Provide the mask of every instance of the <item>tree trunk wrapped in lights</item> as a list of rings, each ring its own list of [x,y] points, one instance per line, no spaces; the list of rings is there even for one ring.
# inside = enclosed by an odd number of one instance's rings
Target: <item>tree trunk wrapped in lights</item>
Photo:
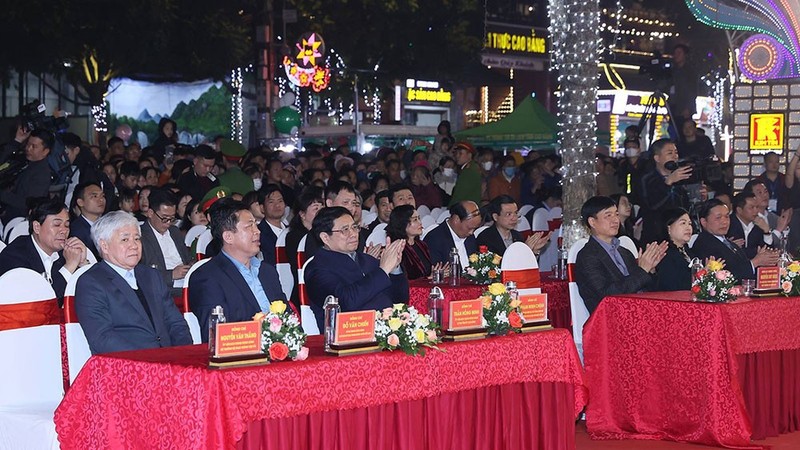
[[[560,92],[558,117],[560,129],[559,134],[560,150],[563,166],[563,212],[564,216],[563,241],[565,248],[569,248],[576,240],[586,234],[580,223],[580,209],[583,203],[596,192],[595,173],[596,124],[595,113],[596,109],[599,48],[601,44],[599,33],[599,0],[549,0],[550,33],[552,40],[552,70],[557,71]]]

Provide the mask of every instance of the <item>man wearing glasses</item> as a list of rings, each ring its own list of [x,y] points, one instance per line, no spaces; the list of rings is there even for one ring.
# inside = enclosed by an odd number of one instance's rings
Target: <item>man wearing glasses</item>
[[[474,201],[462,201],[450,207],[450,217],[428,233],[424,239],[429,248],[432,264],[449,262],[449,256],[451,249],[455,247],[458,252],[462,267],[466,266],[470,254],[477,253],[478,249],[477,240],[472,234],[482,223],[480,209]]]
[[[494,224],[480,233],[477,238],[478,245],[485,246],[492,252],[499,255],[503,255],[507,247],[515,242],[525,242],[537,256],[549,241],[551,233],[541,231],[534,233],[526,239],[516,228],[519,221],[519,214],[517,205],[514,199],[508,195],[501,195],[492,200],[491,208]]]
[[[308,265],[304,276],[312,310],[320,330],[324,330],[323,319],[323,309],[325,298],[330,295],[338,297],[342,312],[366,310],[380,310],[396,303],[406,302],[408,298],[408,280],[400,268],[405,240],[399,239],[387,245],[378,259],[361,252],[357,252],[359,227],[348,210],[343,207],[329,207],[320,210],[313,222],[311,234],[322,246]]]
[[[163,189],[153,189],[149,196],[149,208],[146,214],[146,222],[141,225],[142,257],[142,263],[149,267],[159,270],[167,287],[171,289],[170,294],[174,296],[181,295],[182,281],[190,267],[190,259],[188,249],[185,245],[180,232],[175,225],[177,200],[171,192]]]

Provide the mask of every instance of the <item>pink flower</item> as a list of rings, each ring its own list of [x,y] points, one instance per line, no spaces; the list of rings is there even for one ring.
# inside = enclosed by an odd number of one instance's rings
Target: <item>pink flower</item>
[[[382,320],[389,320],[392,314],[392,308],[385,308],[382,313]]]
[[[782,284],[782,288],[784,292],[788,294],[791,291],[792,287],[792,283],[788,281],[784,281]]]
[[[401,314],[400,317],[404,324],[407,324],[410,320],[410,314],[407,312],[405,312]]]
[[[709,295],[712,297],[716,295],[716,290],[712,288],[713,289],[709,290]]]
[[[719,270],[721,271],[717,271],[715,275],[717,279],[718,280],[722,281],[726,279],[728,277],[729,273],[727,270]]]
[[[437,335],[435,331],[433,330],[428,330],[427,333],[427,337],[429,341],[436,341],[437,339]]]
[[[396,347],[399,345],[400,341],[397,335],[393,333],[394,334],[390,334],[387,338],[387,344],[391,347]]]
[[[270,320],[269,330],[274,333],[278,333],[280,330],[282,326],[282,321],[280,318],[276,317],[271,317]]]
[[[468,267],[466,270],[467,274],[473,277],[474,277],[477,275],[477,271],[473,268],[472,267]]]
[[[734,296],[738,296],[742,293],[740,288],[737,286],[733,286],[735,287],[730,288],[729,293]]]
[[[309,351],[308,347],[303,346],[297,353],[296,357],[293,359],[297,361],[302,361],[308,358],[309,352]]]

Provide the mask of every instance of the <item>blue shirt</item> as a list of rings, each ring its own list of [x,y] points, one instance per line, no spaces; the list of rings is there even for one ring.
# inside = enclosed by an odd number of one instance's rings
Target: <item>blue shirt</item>
[[[620,246],[620,241],[617,237],[612,238],[611,243],[608,243],[594,236],[591,237],[596,240],[608,254],[617,267],[624,276],[628,276],[630,275],[629,271],[622,258],[618,250]]]
[[[255,257],[250,257],[250,269],[229,255],[225,251],[221,251],[221,254],[228,258],[232,262],[244,279],[249,288],[255,297],[260,307],[262,312],[267,313],[269,312],[270,301],[265,292],[258,276],[261,263],[261,261]]]
[[[123,278],[130,287],[134,290],[138,290],[138,285],[135,276],[134,271],[122,268],[106,260],[103,261]]]

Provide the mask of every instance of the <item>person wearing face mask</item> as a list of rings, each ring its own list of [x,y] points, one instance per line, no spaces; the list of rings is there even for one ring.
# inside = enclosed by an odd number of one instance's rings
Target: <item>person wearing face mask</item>
[[[493,199],[503,195],[507,195],[514,199],[515,202],[519,203],[520,197],[520,178],[517,173],[516,161],[510,154],[504,158],[501,170],[489,180],[488,191],[489,198]]]
[[[640,144],[639,139],[625,139],[624,146],[625,158],[621,161],[617,170],[617,174],[619,185],[623,193],[627,195],[633,204],[639,204],[640,199],[638,193],[642,177],[645,172],[646,161],[641,157]]]
[[[456,164],[454,159],[450,157],[443,157],[440,161],[440,167],[434,174],[434,182],[445,192],[448,197],[452,194],[453,189],[457,181]]]

